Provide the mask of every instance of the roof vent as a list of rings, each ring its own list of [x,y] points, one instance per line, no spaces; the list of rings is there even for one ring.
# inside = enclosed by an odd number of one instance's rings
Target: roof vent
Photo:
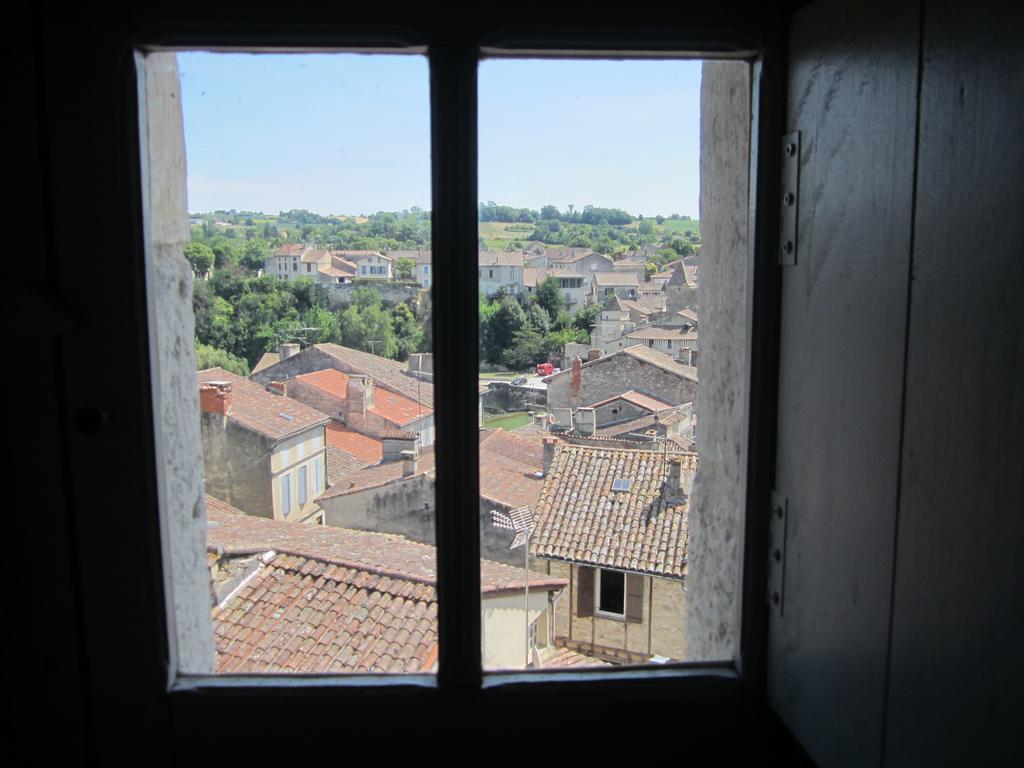
[[[283,412],[279,412],[277,415],[282,418],[290,422],[294,421],[294,417],[293,416]]]

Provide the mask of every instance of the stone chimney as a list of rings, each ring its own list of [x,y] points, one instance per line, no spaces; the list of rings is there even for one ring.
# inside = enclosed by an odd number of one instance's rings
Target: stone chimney
[[[346,395],[347,413],[357,413],[364,416],[366,411],[374,407],[374,380],[370,376],[355,374],[349,374],[349,378]]]
[[[543,471],[545,476],[547,476],[554,458],[557,442],[556,438],[546,437],[542,439],[543,449]]]
[[[594,435],[596,432],[596,412],[594,408],[588,407],[577,408],[573,416],[574,420],[575,430],[579,433],[585,435]]]
[[[228,415],[230,410],[232,393],[232,384],[227,381],[212,381],[200,384],[199,388],[201,412],[211,414]]]
[[[670,496],[679,497],[688,497],[692,489],[693,475],[694,473],[688,456],[668,456],[668,475],[666,483],[666,490]]]
[[[542,429],[546,431],[548,424],[548,414],[541,412],[531,412],[531,414],[534,426]]]
[[[601,349],[596,348],[592,348],[588,350],[587,361],[590,362],[599,359],[601,356]],[[574,365],[575,368],[575,362]]]
[[[415,450],[403,450],[401,453],[402,469],[402,478],[414,476],[417,472],[418,462],[418,452]]]
[[[416,452],[418,447],[418,436],[415,432],[403,430],[387,430],[380,433],[380,438],[382,442],[382,461],[386,462],[404,459],[406,454],[410,452]]]
[[[301,350],[300,344],[296,343],[282,343],[279,348],[279,361],[283,361],[293,356],[298,354]]]
[[[557,407],[550,409],[554,420],[552,428],[558,430],[573,430],[573,409],[566,407]]]

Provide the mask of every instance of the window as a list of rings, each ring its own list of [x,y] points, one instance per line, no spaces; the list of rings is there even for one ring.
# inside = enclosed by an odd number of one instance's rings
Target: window
[[[439,289],[436,295],[443,297],[452,297],[453,293],[453,288],[449,285],[445,285],[444,287]],[[459,533],[461,534],[453,535],[449,535],[449,541],[447,541],[447,546],[451,547],[452,544],[467,536],[465,530]],[[445,309],[442,311],[446,312],[450,319],[457,314],[457,310],[452,310],[448,308],[446,303],[438,300],[437,305],[445,305]],[[282,480],[283,489],[288,486],[290,486],[290,478],[286,475]],[[288,487],[288,493],[284,493],[282,497],[287,497],[288,501],[282,501],[290,506],[290,487]],[[451,424],[445,426],[442,419],[439,427],[442,431],[445,429],[451,429]],[[442,210],[434,214],[442,218],[448,214],[444,210]],[[610,595],[613,595],[615,591],[609,584],[609,588],[605,591]],[[621,603],[627,603],[627,597],[624,593],[620,598]],[[445,326],[444,324],[450,321],[441,321],[440,327],[444,327],[451,328],[451,326]],[[442,452],[438,456],[438,460],[439,464],[444,464],[441,456]],[[467,677],[471,680],[475,673],[470,672]],[[463,642],[457,639],[452,641],[457,644],[461,644]],[[467,648],[463,647],[459,652],[465,652]],[[610,604],[606,606],[610,609],[609,610],[615,606]],[[361,268],[360,272],[365,274],[365,268]],[[445,129],[442,125],[441,131],[442,135]],[[317,471],[317,478],[322,474]],[[445,281],[441,280],[438,284],[438,286]],[[443,399],[443,393],[438,396]],[[609,579],[614,580],[614,574]],[[452,350],[450,349],[448,354],[452,354]],[[442,209],[445,207],[443,206],[437,206]],[[493,270],[490,270],[490,274],[493,274]],[[445,651],[441,650],[443,656]],[[452,183],[451,178],[448,183]],[[446,77],[451,77],[451,75],[447,75]],[[444,184],[442,184],[442,188],[444,188]],[[457,259],[455,263],[459,263]],[[440,539],[444,539],[443,535]],[[620,609],[625,610],[625,607]]]
[[[280,480],[281,508],[282,516],[287,516],[291,511],[291,477],[290,473],[283,474]]]
[[[314,493],[318,496],[324,489],[324,484],[323,463],[321,458],[316,458],[314,462]]]
[[[626,576],[623,572],[600,569],[597,589],[596,608],[599,613],[619,617],[625,617],[626,593]]]
[[[298,501],[300,508],[307,503],[308,487],[307,485],[308,481],[307,475],[308,473],[308,469],[307,465],[303,465],[298,470]]]

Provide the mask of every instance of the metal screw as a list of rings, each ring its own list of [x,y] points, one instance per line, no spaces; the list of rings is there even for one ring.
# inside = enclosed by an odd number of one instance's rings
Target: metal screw
[[[771,600],[773,604],[778,605],[780,601],[780,597],[778,592],[773,592],[771,596]]]
[[[795,197],[792,192],[788,192],[784,194],[783,201],[786,206],[793,205],[795,201]]]
[[[794,155],[796,150],[796,147],[794,143],[787,143],[785,146],[785,154],[790,157]]]
[[[785,254],[790,254],[793,252],[794,248],[792,241],[786,241],[784,244],[782,249]]]

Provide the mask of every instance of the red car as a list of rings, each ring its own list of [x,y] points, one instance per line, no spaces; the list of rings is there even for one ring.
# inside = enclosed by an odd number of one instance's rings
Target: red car
[[[540,363],[542,364],[537,364],[536,369],[538,375],[542,376],[546,376],[550,375],[555,372],[554,366],[550,363]]]

